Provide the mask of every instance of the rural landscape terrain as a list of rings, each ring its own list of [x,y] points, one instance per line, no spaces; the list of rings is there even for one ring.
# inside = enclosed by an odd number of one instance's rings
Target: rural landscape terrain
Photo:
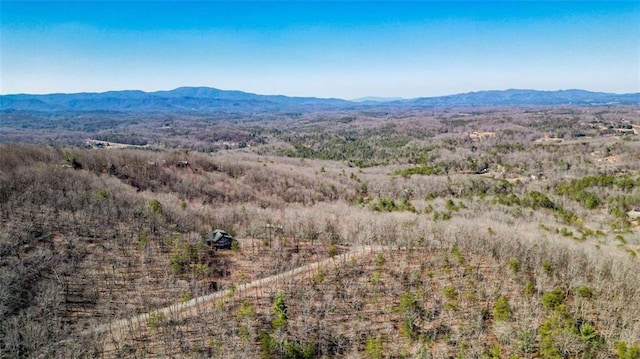
[[[207,88],[184,88],[161,92],[124,91],[98,94],[0,95],[0,358],[640,358],[640,94],[618,95],[578,91],[491,91],[409,100],[364,99],[360,101],[258,95]],[[216,250],[205,241],[216,228],[225,230],[238,240],[229,250]]]

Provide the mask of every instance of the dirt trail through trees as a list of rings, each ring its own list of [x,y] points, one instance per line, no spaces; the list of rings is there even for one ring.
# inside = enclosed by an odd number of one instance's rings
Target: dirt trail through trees
[[[236,300],[248,294],[252,290],[261,290],[274,287],[278,284],[323,268],[328,268],[345,263],[349,260],[384,251],[385,246],[355,246],[350,251],[316,262],[281,273],[263,278],[247,283],[238,285],[235,289],[216,292],[211,294],[195,298],[183,303],[178,303],[150,312],[104,324],[80,333],[80,336],[95,336],[105,333],[110,333],[112,340],[121,335],[126,335],[124,330],[137,330],[146,327],[150,318],[163,318],[163,320],[176,320],[182,317],[192,316],[198,312],[215,306],[217,300],[228,298]]]

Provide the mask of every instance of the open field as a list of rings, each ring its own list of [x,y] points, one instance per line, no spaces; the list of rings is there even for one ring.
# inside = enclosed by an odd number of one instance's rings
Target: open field
[[[87,122],[99,127],[85,129],[80,121],[71,121],[76,128],[51,131],[54,121],[35,122],[27,129],[13,114],[14,127],[3,124],[0,158],[0,358],[45,357],[83,357],[468,358],[640,358],[640,220],[640,139],[635,131],[640,124],[640,108],[633,106],[606,107],[496,108],[425,110],[348,110],[267,115],[246,119],[186,116]],[[218,252],[205,245],[204,236],[215,228],[224,228],[241,241],[238,249]]]

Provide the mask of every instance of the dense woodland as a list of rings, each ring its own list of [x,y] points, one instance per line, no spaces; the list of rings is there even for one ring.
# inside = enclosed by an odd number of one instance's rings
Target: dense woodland
[[[617,107],[492,108],[413,110],[380,110],[248,115],[243,120],[227,114],[205,117],[180,115],[119,118],[112,114],[68,115],[73,128],[49,119],[24,127],[23,114],[12,114],[16,127],[3,120],[0,150],[0,358],[101,357],[425,358],[640,358],[640,136],[640,107]],[[205,236],[218,227],[239,238],[239,247],[218,252],[205,244]]]

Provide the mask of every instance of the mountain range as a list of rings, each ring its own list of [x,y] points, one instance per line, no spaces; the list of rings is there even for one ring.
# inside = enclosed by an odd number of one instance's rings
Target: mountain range
[[[438,107],[521,106],[555,106],[566,105],[583,106],[606,105],[640,105],[640,93],[620,94],[593,92],[575,89],[569,90],[547,91],[508,89],[501,91],[483,91],[436,97],[423,97],[411,99],[386,98],[364,98],[351,101],[333,98],[293,97],[278,95],[262,95],[238,91],[229,91],[206,87],[181,87],[170,91],[145,92],[136,90],[114,91],[99,93],[49,94],[42,95],[20,94],[0,96],[0,111],[41,111],[45,112],[60,111],[107,111],[148,113],[161,112],[178,112],[201,113],[224,111],[242,112],[249,111],[312,110],[347,109],[373,107]]]

